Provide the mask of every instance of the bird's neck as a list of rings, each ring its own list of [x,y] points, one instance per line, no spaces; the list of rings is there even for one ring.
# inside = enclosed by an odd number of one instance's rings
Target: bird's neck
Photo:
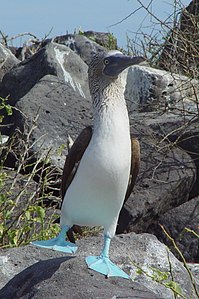
[[[129,133],[129,121],[128,114],[124,97],[124,88],[120,80],[116,80],[105,84],[99,84],[99,87],[96,93],[94,93],[93,100],[94,125],[94,132],[104,132],[108,133],[119,134]]]
[[[121,77],[117,78],[119,79],[113,80],[109,80],[105,78],[102,78],[99,82],[96,78],[94,85],[93,83],[92,86],[90,86],[93,103],[94,112],[99,112],[106,106],[110,106],[115,104],[116,106],[121,105],[125,105],[124,94],[124,87],[122,83]]]

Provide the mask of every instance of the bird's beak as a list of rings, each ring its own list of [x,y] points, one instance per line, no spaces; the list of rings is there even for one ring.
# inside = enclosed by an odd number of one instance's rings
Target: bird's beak
[[[140,64],[140,63],[145,61],[146,60],[145,58],[141,56],[137,56],[133,57],[120,54],[118,54],[109,57],[109,64],[106,65],[103,71],[103,72],[106,76],[115,77],[117,76],[124,70],[128,67],[134,65]]]

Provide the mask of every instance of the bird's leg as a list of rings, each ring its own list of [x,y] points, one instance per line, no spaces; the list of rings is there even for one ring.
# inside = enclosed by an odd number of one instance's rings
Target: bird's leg
[[[66,234],[70,227],[66,225],[64,225],[64,227],[63,225],[60,233],[59,233],[57,237],[54,238],[49,240],[45,240],[35,241],[31,242],[31,244],[39,247],[50,249],[67,253],[75,253],[77,249],[77,245],[76,245],[73,243],[66,241]]]
[[[100,256],[107,258],[109,258],[109,250],[110,246],[111,238],[105,235],[104,238],[104,243],[102,251]]]
[[[129,279],[129,276],[122,270],[112,262],[109,258],[109,250],[111,239],[111,238],[106,235],[104,237],[104,245],[101,253],[100,256],[89,256],[86,258],[86,262],[89,268],[103,274],[108,277],[115,276]]]

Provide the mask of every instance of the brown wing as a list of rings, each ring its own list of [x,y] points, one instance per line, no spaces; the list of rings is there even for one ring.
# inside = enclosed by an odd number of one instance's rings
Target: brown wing
[[[132,137],[131,140],[131,146],[132,146],[131,150],[132,154],[131,163],[131,168],[130,173],[129,182],[125,197],[124,204],[128,199],[129,197],[132,192],[139,170],[140,164],[140,147],[138,139],[134,137]]]
[[[62,201],[63,201],[66,191],[72,181],[78,167],[78,165],[89,143],[92,136],[92,127],[88,126],[89,127],[84,128],[73,144],[66,158],[64,167],[63,172],[62,178],[61,191]]]
[[[71,183],[76,172],[81,159],[89,143],[92,136],[92,127],[88,126],[88,127],[84,128],[73,144],[67,155],[63,171],[61,187],[61,192],[62,202],[63,202],[65,194],[68,188]],[[68,238],[71,242],[75,243],[75,239],[72,231],[81,233],[81,228],[78,226],[74,225],[67,233]]]
[[[128,227],[129,223],[130,220],[128,211],[125,209],[124,205],[127,200],[132,192],[133,188],[135,184],[136,178],[139,171],[140,159],[140,149],[139,142],[136,138],[132,137],[131,138],[131,147],[132,152],[131,165],[130,173],[129,182],[125,197],[123,206],[120,212],[118,223],[116,231],[116,234],[120,234],[126,232],[124,231],[128,231]]]

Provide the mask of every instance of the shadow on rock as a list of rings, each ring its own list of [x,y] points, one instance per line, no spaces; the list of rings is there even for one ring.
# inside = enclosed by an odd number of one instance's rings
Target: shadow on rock
[[[62,263],[70,259],[75,258],[73,257],[62,257],[58,258],[55,258],[38,262],[27,268],[18,274],[5,285],[0,291],[0,297],[1,299],[12,298],[20,298],[25,295],[29,293],[31,289],[34,289],[34,285],[35,286],[39,283],[52,277],[59,268]]]

